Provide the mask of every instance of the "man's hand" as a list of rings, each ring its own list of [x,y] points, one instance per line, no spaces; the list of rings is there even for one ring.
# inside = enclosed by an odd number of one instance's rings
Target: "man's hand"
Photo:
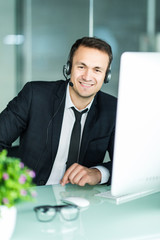
[[[101,180],[101,174],[99,170],[95,168],[88,168],[83,166],[76,163],[75,163],[69,167],[65,173],[61,181],[62,186],[63,186],[68,183],[76,184],[80,186],[84,186],[87,182],[90,185],[94,185],[98,184]]]

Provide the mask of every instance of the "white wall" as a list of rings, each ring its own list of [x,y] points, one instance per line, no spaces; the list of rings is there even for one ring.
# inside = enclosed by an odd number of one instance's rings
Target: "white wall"
[[[16,81],[15,76],[16,63],[15,62],[16,59],[15,54],[15,46],[13,45],[8,45],[4,44],[4,40],[6,36],[11,34],[15,34],[15,0],[9,1],[0,0],[0,21],[1,25],[0,30],[0,112],[4,109],[9,100],[15,96]]]

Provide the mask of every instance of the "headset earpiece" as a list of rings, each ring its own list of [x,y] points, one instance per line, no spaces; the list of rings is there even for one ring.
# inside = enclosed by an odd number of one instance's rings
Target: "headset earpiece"
[[[67,81],[69,75],[71,74],[71,63],[72,62],[68,61],[67,62],[63,67],[63,74]]]
[[[110,66],[106,73],[105,80],[104,78],[104,83],[109,83],[109,82],[111,79],[111,66]]]

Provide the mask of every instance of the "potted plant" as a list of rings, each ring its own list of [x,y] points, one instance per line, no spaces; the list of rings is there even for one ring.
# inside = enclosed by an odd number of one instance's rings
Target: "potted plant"
[[[3,239],[9,239],[11,236],[14,229],[14,227],[16,219],[16,207],[15,209],[16,204],[21,203],[19,202],[29,201],[33,200],[36,195],[36,193],[34,189],[33,179],[35,176],[35,172],[28,168],[22,163],[20,159],[7,156],[7,152],[8,151],[4,150],[0,153],[0,227],[2,236],[5,236],[2,234],[7,234],[7,237]],[[13,223],[11,224],[9,223],[12,219]],[[9,226],[11,227],[10,232],[9,230]]]

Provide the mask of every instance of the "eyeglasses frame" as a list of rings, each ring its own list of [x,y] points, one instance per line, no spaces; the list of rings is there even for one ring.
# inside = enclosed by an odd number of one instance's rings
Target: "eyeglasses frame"
[[[43,205],[37,206],[33,208],[36,214],[36,216],[38,220],[38,221],[43,222],[50,222],[54,219],[57,214],[58,211],[62,217],[65,221],[72,221],[77,219],[79,214],[79,208],[77,205],[71,204],[66,204],[64,205]],[[51,219],[43,221],[44,220],[39,219],[39,218],[37,214],[39,209],[41,209],[42,207],[45,211],[45,209],[48,210],[46,209],[51,208],[55,209],[56,213],[55,214]],[[72,208],[70,207],[75,208],[78,210],[78,212],[76,217],[70,220],[69,220],[65,218],[64,217],[60,210],[63,208]]]

